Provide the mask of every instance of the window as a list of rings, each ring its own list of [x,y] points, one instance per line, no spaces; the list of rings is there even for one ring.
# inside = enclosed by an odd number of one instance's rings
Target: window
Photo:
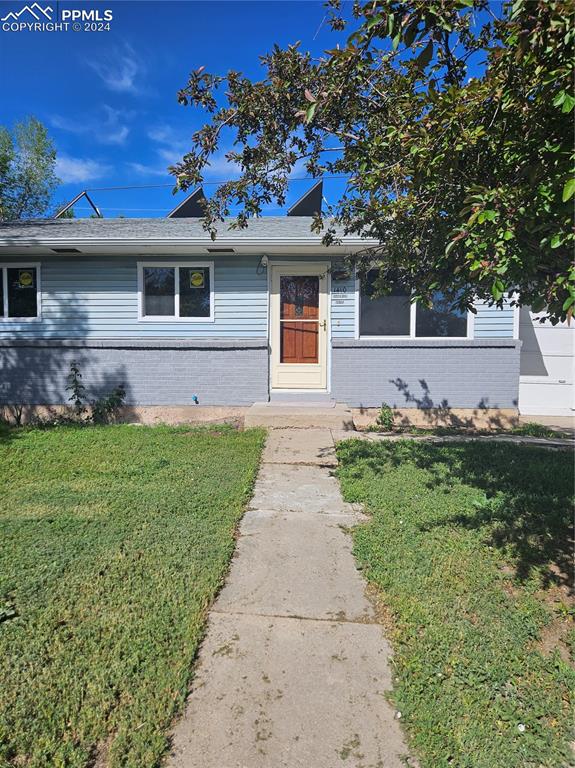
[[[467,325],[467,312],[451,308],[446,301],[444,296],[436,293],[433,298],[433,309],[422,306],[417,306],[416,313],[416,337],[464,337],[468,336]]]
[[[213,298],[213,263],[203,262],[190,264],[161,263],[156,264],[138,263],[139,293],[139,315],[141,320],[176,320],[189,322],[214,321]]]
[[[359,335],[365,337],[444,338],[468,338],[468,312],[451,309],[442,294],[438,293],[434,296],[432,309],[410,303],[408,291],[400,287],[393,290],[390,294],[373,298],[378,271],[372,269],[362,282],[360,292]]]
[[[410,336],[410,326],[411,306],[408,292],[399,287],[387,295],[373,298],[377,276],[377,270],[371,270],[366,276],[362,289],[360,305],[360,335],[365,336]]]
[[[38,264],[28,265],[12,264],[10,265],[0,265],[0,318],[9,319],[34,319],[40,317],[40,297],[39,282],[40,270]]]

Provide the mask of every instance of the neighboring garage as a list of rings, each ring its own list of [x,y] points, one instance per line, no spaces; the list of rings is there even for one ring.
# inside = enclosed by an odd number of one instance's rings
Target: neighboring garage
[[[575,388],[574,383],[575,349],[575,321],[569,326],[565,323],[552,326],[549,322],[539,323],[538,319],[541,315],[532,313],[526,308],[521,308],[519,315],[519,337],[522,341],[519,398],[519,409],[521,414],[533,414],[559,416],[575,415]]]

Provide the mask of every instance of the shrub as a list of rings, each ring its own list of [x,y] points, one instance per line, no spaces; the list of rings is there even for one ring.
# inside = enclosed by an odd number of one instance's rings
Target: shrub
[[[394,424],[394,418],[393,409],[386,403],[383,401],[378,415],[376,419],[376,424],[381,427],[386,431],[392,431]]]
[[[94,423],[101,424],[106,423],[117,416],[118,411],[124,404],[125,397],[126,393],[124,385],[120,384],[107,395],[99,399],[91,401],[91,418]]]

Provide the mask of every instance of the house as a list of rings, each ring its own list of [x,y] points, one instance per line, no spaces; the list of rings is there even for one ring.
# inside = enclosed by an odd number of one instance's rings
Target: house
[[[253,404],[269,402],[346,403],[359,418],[371,418],[384,401],[409,420],[481,422],[512,418],[517,414],[520,374],[520,345],[516,312],[510,307],[500,310],[478,301],[475,314],[429,310],[412,304],[400,290],[385,298],[370,298],[370,279],[363,287],[342,259],[367,247],[369,240],[345,236],[340,244],[325,248],[300,207],[293,216],[254,218],[245,230],[231,230],[224,223],[215,242],[210,239],[199,218],[181,215],[160,219],[60,219],[0,223],[0,405],[58,406],[67,403],[66,379],[71,361],[76,359],[87,388],[103,393],[123,381],[132,419],[191,418],[209,411],[240,413]]]

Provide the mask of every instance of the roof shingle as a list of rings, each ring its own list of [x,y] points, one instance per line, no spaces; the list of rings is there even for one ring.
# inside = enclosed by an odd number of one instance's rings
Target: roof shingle
[[[96,219],[55,219],[0,222],[0,241],[9,241],[14,244],[19,241],[88,240],[101,241],[116,240],[201,240],[207,243],[211,242],[210,235],[204,230],[201,219],[183,218],[136,218]],[[234,241],[251,240],[279,240],[283,241],[298,240],[321,241],[322,235],[310,231],[313,219],[309,217],[262,217],[249,220],[248,228],[242,229],[230,229],[230,224],[236,220],[230,217],[219,225],[216,243],[220,240]],[[343,236],[341,229],[338,236]],[[357,236],[349,239],[358,240]]]

